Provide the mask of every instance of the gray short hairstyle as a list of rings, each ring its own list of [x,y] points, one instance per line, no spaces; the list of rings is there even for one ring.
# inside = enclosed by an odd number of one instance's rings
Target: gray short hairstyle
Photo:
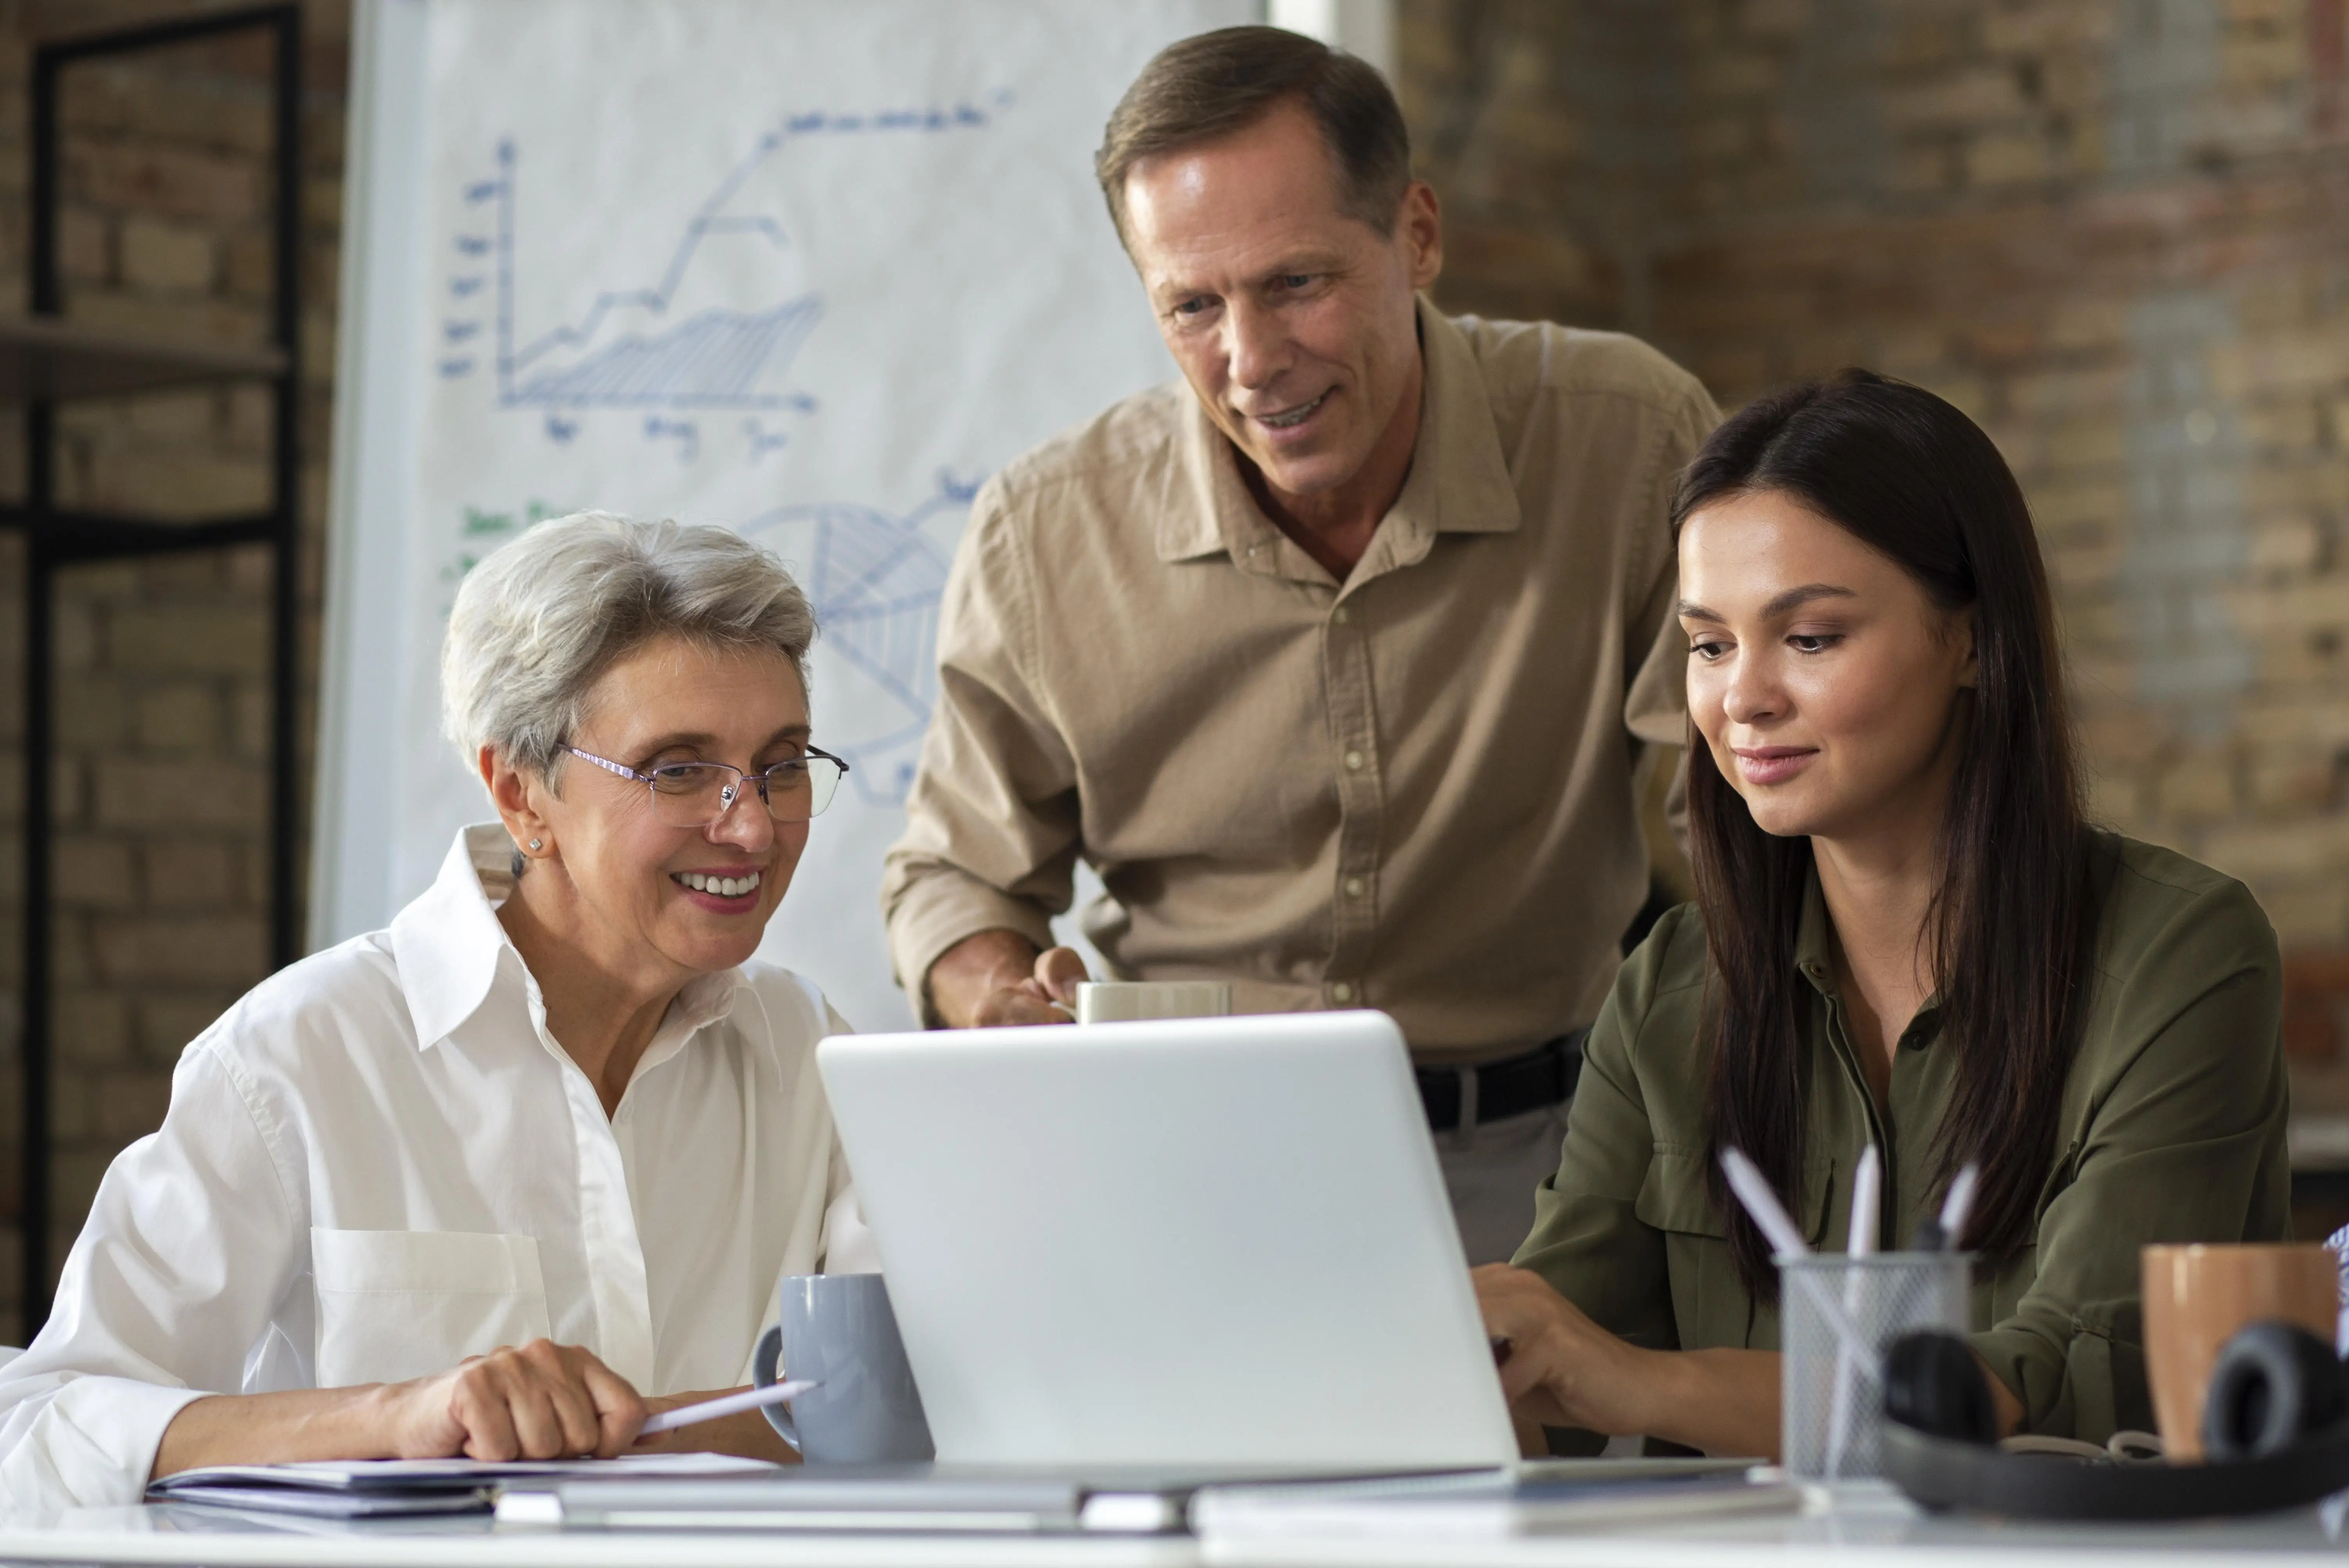
[[[805,656],[818,629],[805,595],[775,554],[723,527],[631,520],[597,511],[543,521],[487,556],[465,577],[457,594],[441,651],[443,730],[471,769],[485,744],[515,766],[549,776],[582,716],[586,696],[612,665],[651,639],[675,635],[714,648],[771,651],[786,656],[805,684]]]

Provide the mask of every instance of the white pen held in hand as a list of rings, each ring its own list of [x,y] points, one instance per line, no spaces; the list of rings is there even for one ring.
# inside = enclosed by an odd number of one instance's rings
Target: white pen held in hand
[[[759,1387],[681,1407],[650,1418],[640,1430],[640,1436],[649,1436],[789,1400],[818,1386],[815,1380],[796,1380]]]
[[[1881,1161],[1878,1148],[1871,1142],[1865,1148],[1855,1174],[1847,1250],[1847,1255],[1855,1258],[1871,1255],[1878,1250],[1881,1186]]]

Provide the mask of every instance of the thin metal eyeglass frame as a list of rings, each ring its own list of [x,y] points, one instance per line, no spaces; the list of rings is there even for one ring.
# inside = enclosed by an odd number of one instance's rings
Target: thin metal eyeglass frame
[[[774,819],[768,781],[775,769],[813,758],[830,761],[838,768],[842,780],[853,770],[848,760],[810,745],[803,756],[754,773],[724,763],[702,762],[672,765],[721,769],[737,774],[737,782],[721,787],[719,810],[699,824],[676,824],[679,826],[707,827],[723,819],[740,800],[743,786],[755,780],[760,800],[773,820],[810,820],[830,803],[829,798],[807,818]],[[642,783],[657,798],[656,776],[565,744],[560,749],[633,782]]]

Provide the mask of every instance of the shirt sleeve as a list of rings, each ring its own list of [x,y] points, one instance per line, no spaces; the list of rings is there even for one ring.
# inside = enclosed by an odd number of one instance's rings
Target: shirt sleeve
[[[1534,1227],[1512,1261],[1537,1274],[1602,1327],[1646,1348],[1675,1348],[1677,1339],[1663,1240],[1634,1212],[1654,1154],[1654,1134],[1632,1061],[1632,1047],[1651,1007],[1662,959],[1690,913],[1686,907],[1666,913],[1646,943],[1627,961],[1586,1040],[1582,1070],[1570,1107],[1558,1169],[1537,1189]]]
[[[0,1370],[0,1508],[38,1518],[67,1507],[128,1505],[140,1501],[164,1430],[183,1406],[209,1393],[240,1391],[244,1361],[306,1255],[306,1233],[248,1095],[216,1050],[201,1042],[182,1057],[162,1128],[119,1154],[101,1183],[88,1221],[67,1258],[48,1321],[26,1352]]]
[[[938,635],[938,696],[906,808],[906,830],[886,857],[881,897],[895,973],[927,1022],[932,1021],[925,984],[930,967],[946,951],[982,930],[1009,928],[1043,948],[1051,943],[1050,918],[1070,906],[1080,832],[1074,763],[1033,677],[1034,637],[1021,542],[1006,517],[993,484],[983,490],[946,586]]]
[[[1651,544],[1640,555],[1649,569],[1633,587],[1636,598],[1629,609],[1626,666],[1633,671],[1624,709],[1624,723],[1635,741],[1634,758],[1646,747],[1685,748],[1688,732],[1685,701],[1687,642],[1677,622],[1677,557],[1669,516],[1681,473],[1721,419],[1718,408],[1702,387],[1690,377],[1683,400],[1667,425],[1646,490],[1645,515],[1632,521]],[[1666,813],[1676,841],[1686,850],[1685,758],[1682,758],[1667,794]]]
[[[2034,1282],[2009,1315],[1972,1339],[1977,1350],[2024,1406],[2027,1429],[2102,1441],[2115,1430],[2151,1426],[2140,1332],[2140,1249],[2147,1244],[2196,1241],[2282,1241],[2288,1229],[2287,1088],[2281,1042],[2281,965],[2272,931],[2247,890],[2233,882],[2198,897],[2123,974],[2103,973],[2098,983],[2117,988],[2113,1027],[2125,1049],[2083,1056],[2093,1108],[2077,1140],[2060,1154],[2054,1179],[2063,1184],[2039,1217]]]

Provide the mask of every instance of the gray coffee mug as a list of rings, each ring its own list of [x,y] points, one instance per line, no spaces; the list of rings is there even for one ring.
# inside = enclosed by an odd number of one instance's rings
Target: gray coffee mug
[[[812,1463],[916,1462],[934,1459],[934,1445],[882,1276],[868,1274],[786,1276],[779,1287],[780,1322],[762,1336],[753,1357],[754,1381],[763,1387],[777,1380],[779,1362],[790,1379],[812,1379],[819,1385],[781,1406],[765,1406],[766,1417],[785,1441]]]

